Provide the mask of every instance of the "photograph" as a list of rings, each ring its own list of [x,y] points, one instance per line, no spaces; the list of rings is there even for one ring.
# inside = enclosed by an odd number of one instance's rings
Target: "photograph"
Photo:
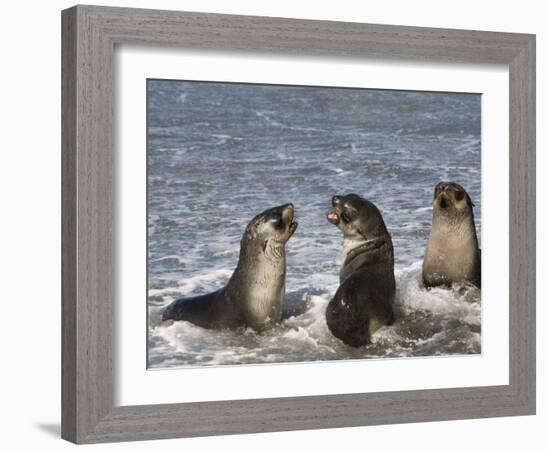
[[[147,79],[147,247],[148,307],[147,368],[156,369],[225,365],[464,355],[481,355],[481,94],[409,91],[354,88]]]

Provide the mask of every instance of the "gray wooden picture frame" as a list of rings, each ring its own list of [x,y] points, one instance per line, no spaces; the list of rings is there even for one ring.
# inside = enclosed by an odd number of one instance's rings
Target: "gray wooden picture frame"
[[[264,432],[535,414],[535,35],[242,16],[87,6],[78,6],[62,11],[62,411],[62,438],[77,443],[86,443]],[[504,64],[509,68],[510,267],[509,288],[509,384],[497,386],[263,399],[114,407],[113,399],[113,325],[115,268],[113,260],[114,234],[114,170],[113,55],[116,44],[142,44],[170,47],[335,57],[404,59],[422,61]]]

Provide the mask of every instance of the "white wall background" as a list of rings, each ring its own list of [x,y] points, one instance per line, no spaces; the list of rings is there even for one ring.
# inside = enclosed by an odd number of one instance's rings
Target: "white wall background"
[[[0,442],[3,448],[68,448],[70,444],[60,440],[60,213],[60,10],[73,5],[72,1],[51,1],[3,2],[0,23],[2,64],[0,90],[0,197],[2,206],[0,220],[0,290],[2,298],[0,396],[1,431]],[[322,449],[348,445],[366,448],[451,449],[478,448],[542,448],[548,444],[548,425],[550,421],[550,398],[546,376],[550,356],[547,346],[549,310],[543,303],[548,283],[542,281],[549,265],[542,257],[550,251],[549,241],[541,230],[550,230],[548,209],[543,210],[544,194],[550,194],[550,177],[543,177],[549,161],[542,151],[548,143],[549,104],[548,73],[550,30],[545,2],[526,0],[520,2],[465,0],[458,2],[390,0],[373,2],[344,0],[333,2],[284,0],[272,1],[234,0],[189,0],[119,1],[98,2],[104,5],[274,16],[532,33],[537,33],[538,225],[538,345],[538,416],[324,430],[119,444],[117,448],[176,448],[203,449],[215,447],[234,448],[284,448],[314,447]]]

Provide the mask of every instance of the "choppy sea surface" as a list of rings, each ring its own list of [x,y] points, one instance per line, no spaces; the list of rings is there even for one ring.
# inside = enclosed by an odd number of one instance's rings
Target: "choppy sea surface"
[[[206,365],[472,354],[481,353],[481,303],[479,289],[467,286],[426,290],[420,284],[422,259],[431,225],[433,187],[442,179],[461,183],[473,199],[479,238],[481,202],[480,95],[466,94],[148,80],[148,368],[165,368]],[[294,202],[299,229],[287,244],[286,308],[292,315],[272,330],[259,334],[250,330],[222,331],[207,330],[186,322],[162,323],[158,311],[178,297],[207,293],[225,285],[238,261],[240,239],[248,221],[260,211],[287,202]],[[325,323],[324,311],[338,285],[342,245],[342,233],[325,219],[332,195],[354,192],[372,200],[380,208],[394,244],[397,287],[394,326],[380,328],[369,347],[351,349],[332,336]],[[136,299],[136,307],[141,307],[143,299]]]

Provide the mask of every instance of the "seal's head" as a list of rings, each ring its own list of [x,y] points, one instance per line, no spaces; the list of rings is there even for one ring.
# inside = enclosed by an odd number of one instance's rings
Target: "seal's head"
[[[328,221],[335,225],[343,232],[346,239],[357,241],[368,240],[379,237],[384,236],[387,232],[385,225],[380,212],[376,206],[370,201],[355,194],[348,194],[344,196],[334,196],[332,199],[332,209],[327,215]]]
[[[279,206],[269,209],[257,215],[248,225],[245,232],[244,237],[248,241],[253,240],[261,243],[264,249],[268,243],[283,245],[287,242],[294,233],[298,225],[294,220],[294,206],[290,203]]]
[[[440,182],[435,187],[434,192],[433,203],[434,213],[444,216],[465,215],[471,215],[474,204],[465,189],[457,183],[451,182]]]

